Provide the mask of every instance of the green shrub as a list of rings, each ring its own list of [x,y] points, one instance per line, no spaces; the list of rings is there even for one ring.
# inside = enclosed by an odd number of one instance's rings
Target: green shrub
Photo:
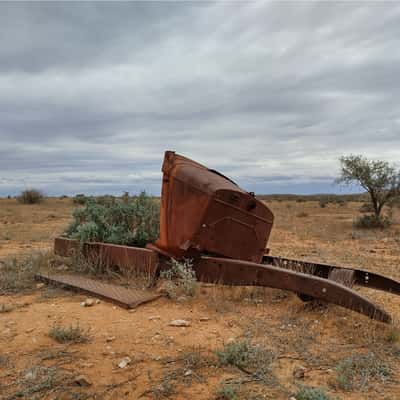
[[[389,366],[385,363],[372,352],[367,354],[358,354],[343,360],[336,366],[336,380],[340,389],[348,391],[353,390],[366,390],[371,380],[374,379],[383,382],[389,378],[391,374]]]
[[[238,393],[240,389],[240,385],[237,383],[224,383],[217,389],[216,394],[216,400],[237,400],[238,398]]]
[[[223,349],[217,352],[217,355],[221,365],[230,365],[238,367],[246,367],[250,364],[254,354],[254,350],[251,344],[247,341],[242,341],[226,344]]]
[[[366,214],[368,215],[364,215],[357,219],[354,223],[354,227],[356,228],[363,229],[378,228],[382,229],[386,228],[391,225],[391,222],[389,218],[374,215],[370,214]]]
[[[76,205],[85,205],[89,197],[88,197],[83,194],[77,194],[73,199],[73,203]]]
[[[97,196],[96,198],[96,202],[101,205],[109,206],[113,205],[117,202],[117,198],[115,196],[109,195],[104,195],[102,196]]]
[[[275,357],[273,353],[257,344],[253,344],[246,340],[230,343],[225,345],[224,348],[216,352],[220,364],[224,366],[228,365],[236,367],[257,379],[264,382],[271,382],[275,379],[272,373],[271,364]]]
[[[159,202],[155,199],[143,192],[139,196],[135,196],[127,203],[110,199],[107,201],[101,200],[101,203],[91,198],[86,200],[85,207],[76,209],[73,214],[74,220],[67,230],[66,235],[71,238],[77,239],[83,242],[90,241],[96,241],[109,243],[144,247],[147,243],[152,242],[158,238],[159,232]]]
[[[295,396],[296,400],[334,400],[327,394],[326,394],[325,390],[320,388],[302,387],[296,394]]]
[[[18,197],[17,195],[17,201],[23,204],[36,204],[40,203],[44,200],[44,196],[42,192],[38,190],[34,189],[27,189],[22,192]]]

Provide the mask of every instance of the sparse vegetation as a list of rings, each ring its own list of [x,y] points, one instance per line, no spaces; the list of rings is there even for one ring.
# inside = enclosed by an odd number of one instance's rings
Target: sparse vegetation
[[[115,271],[108,265],[100,254],[93,253],[83,254],[82,249],[77,249],[71,252],[71,257],[67,261],[68,269],[75,272],[87,274],[100,277],[111,277],[115,275]]]
[[[78,323],[75,325],[65,326],[59,325],[55,325],[51,328],[49,332],[49,336],[55,340],[60,343],[84,343],[89,342],[91,338],[89,330],[82,329]]]
[[[329,203],[330,202],[329,199],[325,198],[321,198],[319,201],[319,204],[321,208],[325,208]]]
[[[87,200],[88,200],[88,197],[81,193],[76,195],[73,198],[73,203],[77,205],[85,205]]]
[[[374,381],[384,382],[391,376],[391,368],[375,354],[371,352],[366,354],[358,354],[343,360],[336,366],[336,381],[339,388],[346,391],[357,390],[366,390],[373,379]]]
[[[109,198],[98,201],[94,199],[90,199],[85,202],[85,207],[76,209],[73,214],[74,220],[67,230],[67,236],[73,238],[78,239],[83,242],[90,242],[97,241],[109,243],[128,245],[143,247],[148,243],[157,239],[159,231],[159,202],[144,192],[138,196],[134,196],[128,203]]]
[[[261,346],[252,344],[247,340],[240,341],[226,344],[222,350],[216,352],[219,362],[222,366],[227,365],[233,366],[246,373],[251,375],[254,380],[258,380],[268,384],[275,380],[271,371],[271,364],[276,356],[270,351],[265,349]]]
[[[193,264],[191,259],[186,259],[179,261],[171,258],[170,264],[170,268],[160,272],[160,278],[165,279],[165,283],[164,287],[167,292],[168,297],[172,298],[176,298],[181,293],[187,296],[193,297],[195,295],[197,288],[197,282],[195,272],[193,268]]]
[[[70,375],[63,370],[54,366],[48,367],[37,365],[23,371],[18,382],[20,389],[14,395],[6,398],[12,400],[20,398],[33,399],[41,398],[46,392],[54,391],[61,385],[66,385],[70,379]],[[40,394],[41,397],[36,396]]]
[[[44,200],[44,196],[42,192],[36,189],[27,189],[22,192],[18,197],[17,195],[17,201],[23,204],[36,204],[40,203]]]
[[[354,227],[360,229],[368,229],[377,228],[382,229],[386,228],[391,225],[391,222],[389,218],[383,217],[382,216],[378,217],[374,215],[367,214],[362,216],[358,218],[354,221]]]
[[[204,382],[201,372],[202,368],[210,366],[211,362],[209,356],[202,354],[202,349],[198,348],[190,348],[177,358],[172,358],[168,357],[162,361],[164,366],[168,368],[158,381],[153,381],[150,374],[149,375],[151,383],[150,388],[141,394],[139,397],[152,396],[155,400],[169,398],[176,393],[177,384],[182,383],[189,387],[193,381],[200,382]],[[168,367],[175,365],[175,367],[171,368]]]
[[[301,398],[303,394],[307,400],[355,397],[360,398],[397,398],[400,352],[397,325],[371,324],[368,319],[335,306],[306,309],[292,293],[275,289],[252,287],[231,287],[198,283],[195,301],[172,304],[162,299],[145,306],[149,310],[138,309],[130,314],[102,302],[90,308],[79,307],[80,298],[71,292],[47,287],[26,296],[22,289],[15,289],[16,294],[0,296],[0,304],[5,304],[5,311],[12,305],[11,313],[0,314],[3,325],[0,334],[4,349],[0,353],[1,392],[4,399],[74,398],[101,397],[151,399],[184,398],[253,400]],[[395,225],[384,231],[353,230],[357,236],[351,241],[352,219],[359,215],[359,206],[369,198],[360,196],[357,202],[349,201],[347,209],[341,209],[334,200],[324,209],[319,206],[317,198],[302,204],[291,201],[275,201],[270,205],[276,216],[275,234],[269,244],[273,253],[296,258],[301,257],[347,265],[360,265],[372,271],[390,276],[398,281],[400,276],[396,264],[399,254],[399,228]],[[44,246],[51,247],[53,234],[63,230],[72,211],[72,198],[64,200],[49,198],[39,207],[20,206],[15,200],[0,199],[0,288],[3,284],[4,258],[15,253],[20,259],[15,263],[23,265],[22,255]],[[369,383],[360,394],[348,395],[340,389],[336,380],[336,365],[356,352],[373,351],[392,374],[383,380],[366,374]],[[277,356],[267,355],[265,364],[271,369],[262,375],[254,364],[240,369],[230,364],[221,364],[214,350],[222,338],[230,344],[235,337],[235,344],[246,339],[249,346],[270,349]],[[97,353],[91,345],[80,344],[74,345],[60,344],[47,336],[53,322],[59,311],[80,319],[82,328],[89,327],[82,321],[90,317],[90,329],[95,335]],[[114,278],[114,271],[105,268],[100,256],[75,264],[76,257],[51,259],[55,273],[90,271],[104,279]],[[132,366],[115,373],[115,384],[96,378],[103,369],[112,370],[124,355],[132,356]],[[368,291],[365,296],[376,300],[397,319],[399,305],[396,295],[375,296]],[[64,364],[72,374],[83,373],[93,382],[86,388],[76,385],[67,370],[60,370]],[[42,370],[35,381],[29,380],[32,366],[39,365],[49,368],[55,366],[58,378],[52,379],[52,370]],[[292,379],[293,366],[298,363],[307,367],[306,379]],[[173,317],[190,320],[191,326],[186,328],[168,327],[168,323]],[[308,212],[307,225],[293,217],[302,211]],[[75,324],[75,320],[55,319],[62,325]],[[400,210],[394,207],[393,221],[399,220]],[[292,387],[300,382],[318,387]],[[126,380],[134,378],[141,374],[134,384],[125,384]],[[26,288],[35,288],[36,282],[28,280]],[[139,331],[133,339],[131,330],[137,327]],[[1,240],[7,233],[12,237],[10,241]],[[12,278],[12,282],[20,283],[20,279]],[[129,282],[123,277],[119,277],[123,283]],[[136,278],[128,283],[135,286]],[[225,346],[219,345],[218,350],[225,350]],[[329,384],[336,386],[331,393]],[[23,347],[19,344],[26,339]]]
[[[238,398],[238,394],[240,390],[240,384],[238,383],[231,383],[223,382],[216,392],[216,400],[237,400]]]
[[[360,207],[359,209],[360,213],[372,213],[374,212],[373,207],[371,203],[363,203]]]
[[[327,394],[325,390],[321,388],[315,388],[302,386],[299,390],[295,395],[295,399],[298,400],[334,400],[332,397]]]
[[[386,338],[389,343],[396,343],[400,341],[400,331],[398,326],[392,325],[388,330]]]
[[[1,368],[5,368],[9,366],[10,364],[10,360],[8,356],[0,354],[0,366]]]
[[[41,269],[47,267],[49,259],[49,253],[38,253],[40,254],[33,255],[24,260],[11,259],[7,260],[0,264],[0,294],[14,293],[28,289],[33,287],[35,274]]]

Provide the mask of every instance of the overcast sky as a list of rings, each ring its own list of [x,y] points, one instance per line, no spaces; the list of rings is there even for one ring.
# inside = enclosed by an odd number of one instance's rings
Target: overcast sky
[[[1,2],[0,7],[0,195],[14,194],[25,188],[36,187],[50,194],[138,192],[142,188],[159,195],[161,178],[160,171],[164,150],[174,150],[220,171],[234,179],[246,189],[262,193],[314,193],[347,191],[332,183],[338,172],[338,156],[353,153],[395,162],[400,161],[400,7],[398,3],[304,3],[226,2],[208,3],[11,3]]]

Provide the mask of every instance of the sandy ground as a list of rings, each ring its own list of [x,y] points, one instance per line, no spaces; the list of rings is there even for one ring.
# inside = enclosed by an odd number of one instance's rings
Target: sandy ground
[[[227,382],[233,382],[238,396],[225,399],[289,399],[301,385],[325,388],[327,393],[336,399],[400,399],[400,350],[396,341],[398,333],[397,322],[392,326],[376,323],[353,312],[334,306],[312,306],[303,303],[292,293],[265,288],[224,288],[201,284],[195,297],[176,300],[162,298],[129,312],[104,302],[88,307],[80,306],[85,296],[43,286],[27,292],[0,296],[0,303],[12,309],[8,312],[0,312],[0,399],[55,399],[217,399],[216,392]],[[360,267],[400,280],[400,225],[395,224],[387,231],[361,231],[352,229],[352,221],[358,214],[359,203],[348,203],[344,206],[331,205],[321,209],[317,202],[274,201],[269,204],[275,215],[275,224],[269,246],[272,254]],[[0,260],[14,256],[21,258],[34,251],[51,248],[52,239],[67,227],[73,208],[71,200],[50,199],[38,206],[19,205],[13,200],[0,199]],[[260,345],[270,357],[265,359],[268,379],[256,380],[252,374],[218,362],[215,351],[227,344],[244,340]],[[390,373],[365,379],[364,388],[345,391],[338,386],[336,368],[342,360],[356,354],[373,354]],[[88,343],[60,344],[49,336],[50,329],[57,325],[69,326],[78,322],[81,329],[88,330],[91,339]],[[362,293],[388,310],[397,321],[400,316],[400,297],[362,288]],[[183,318],[191,323],[188,327],[169,327],[169,321]],[[78,374],[84,374],[91,385],[83,388],[73,381]],[[121,370],[117,365],[125,356],[130,358],[130,364]],[[304,378],[295,378],[293,372],[304,366]]]

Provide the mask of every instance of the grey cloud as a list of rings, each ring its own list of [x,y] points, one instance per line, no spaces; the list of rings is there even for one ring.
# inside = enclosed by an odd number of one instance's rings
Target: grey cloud
[[[0,194],[15,192],[30,183],[41,186],[51,193],[82,191],[101,192],[146,188],[158,194],[163,151],[172,148],[230,175],[250,190],[261,192],[342,190],[331,185],[338,169],[337,159],[341,154],[353,152],[397,162],[400,155],[400,118],[398,112],[400,93],[400,7],[395,3],[284,3],[242,2],[163,3],[22,2],[0,4]]]

